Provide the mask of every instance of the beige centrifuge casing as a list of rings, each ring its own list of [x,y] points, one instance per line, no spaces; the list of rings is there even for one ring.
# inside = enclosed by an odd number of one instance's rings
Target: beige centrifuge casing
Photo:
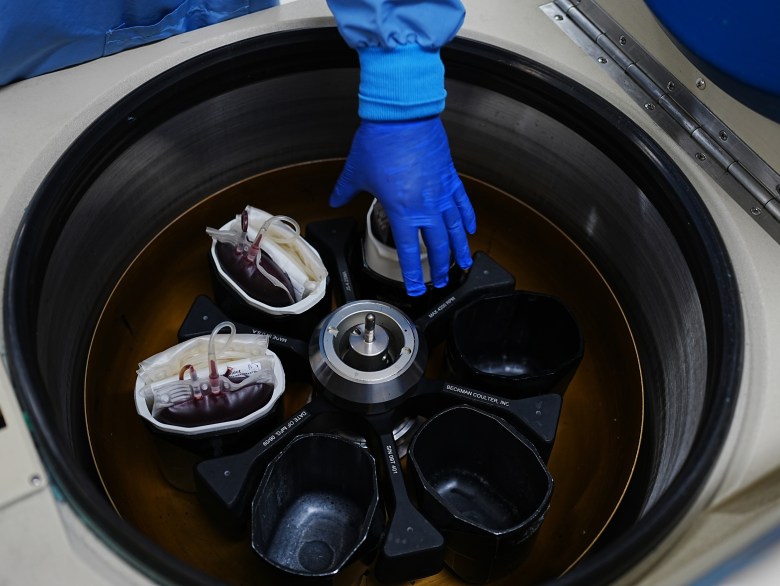
[[[622,90],[596,59],[585,54],[541,9],[539,0],[466,1],[468,14],[460,35],[510,50],[561,72],[617,106],[667,151],[696,188],[714,218],[731,257],[740,291],[745,324],[744,369],[736,412],[726,444],[706,486],[683,521],[654,552],[620,580],[625,583],[669,584],[689,582],[740,551],[780,522],[780,412],[780,361],[773,359],[780,347],[780,247],[726,192]],[[333,20],[323,0],[297,0],[274,8],[58,72],[0,88],[0,264],[5,277],[6,261],[27,203],[57,159],[95,119],[125,95],[153,77],[190,58],[220,46],[278,30],[333,26]],[[8,425],[0,430],[0,566],[4,580],[14,583],[140,584],[148,581],[88,528],[50,486],[21,413],[5,367],[0,372],[0,409]],[[702,75],[678,51],[640,0],[603,0],[598,3],[632,37],[775,170],[780,169],[780,126],[748,109],[708,82],[702,91],[695,84]],[[742,575],[744,581],[761,580],[761,572],[773,570],[771,560]]]

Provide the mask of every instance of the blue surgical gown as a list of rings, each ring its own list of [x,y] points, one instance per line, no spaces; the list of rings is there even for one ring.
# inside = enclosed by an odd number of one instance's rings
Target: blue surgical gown
[[[81,63],[276,5],[278,0],[140,0],[0,0],[0,85]],[[340,31],[349,45],[359,50],[365,47],[393,49],[399,46],[418,46],[429,52],[437,49],[455,35],[463,20],[463,8],[458,0],[330,0],[330,6],[338,22]]]

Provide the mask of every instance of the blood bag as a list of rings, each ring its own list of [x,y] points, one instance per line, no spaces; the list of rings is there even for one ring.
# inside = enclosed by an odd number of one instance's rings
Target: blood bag
[[[370,208],[368,215],[371,233],[378,241],[387,246],[395,249],[395,245],[389,220],[380,202],[376,198]]]
[[[299,226],[295,220],[286,216],[275,216],[248,205],[242,213],[219,229],[207,228],[207,232],[212,238],[211,255],[219,277],[248,304],[272,315],[284,315],[304,313],[324,297],[327,283],[327,271],[317,251],[301,237]]]
[[[137,374],[135,401],[137,413],[158,430],[182,436],[211,435],[226,431],[237,431],[270,413],[284,390],[285,380],[283,368],[276,354],[268,349],[268,335],[236,334],[234,325],[228,321],[215,326],[210,336],[203,336],[180,343],[141,362]],[[223,329],[230,329],[230,334],[220,334]]]

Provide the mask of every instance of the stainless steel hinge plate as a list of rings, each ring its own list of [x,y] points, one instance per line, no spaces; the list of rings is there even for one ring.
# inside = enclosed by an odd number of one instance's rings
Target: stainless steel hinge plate
[[[581,49],[603,67],[633,101],[642,106],[647,115],[693,158],[773,239],[780,243],[780,174],[768,165],[690,91],[653,58],[605,12],[592,0],[557,0],[541,6],[541,10]],[[698,83],[707,84],[702,78]]]

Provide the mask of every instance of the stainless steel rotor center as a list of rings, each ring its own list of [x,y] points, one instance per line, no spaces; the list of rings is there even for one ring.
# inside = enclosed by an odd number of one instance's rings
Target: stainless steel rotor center
[[[414,324],[406,315],[393,306],[377,301],[356,301],[343,306],[325,318],[319,330],[313,337],[310,344],[310,358],[313,372],[323,391],[332,398],[371,410],[375,407],[383,408],[395,403],[403,394],[418,382],[422,375],[420,340]]]
[[[363,357],[367,359],[378,357],[384,357],[384,359],[389,361],[392,355],[397,355],[398,353],[395,348],[390,348],[390,336],[384,327],[376,325],[376,317],[374,313],[367,313],[364,324],[356,326],[350,333],[349,338],[349,344],[355,358]],[[371,369],[368,363],[364,368]]]
[[[331,368],[344,378],[363,383],[376,383],[395,378],[408,367],[413,360],[418,346],[418,336],[413,323],[402,313],[392,306],[372,301],[360,301],[343,306],[332,314],[326,321],[320,333],[320,348]],[[371,315],[375,324],[373,340],[369,342],[365,337],[367,320],[371,321]],[[384,356],[380,366],[377,360],[370,359]]]

